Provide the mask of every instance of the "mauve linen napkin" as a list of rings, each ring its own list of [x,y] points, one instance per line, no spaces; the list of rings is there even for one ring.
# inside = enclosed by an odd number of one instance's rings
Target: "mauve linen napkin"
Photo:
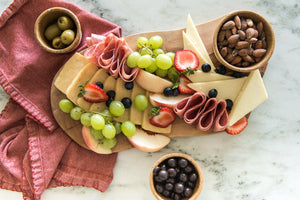
[[[24,199],[40,199],[41,195],[45,189],[60,186],[71,186],[76,185],[96,188],[102,192],[107,189],[113,178],[113,170],[118,154],[106,155],[100,155],[84,149],[71,140],[58,125],[52,115],[50,103],[50,91],[52,80],[59,69],[75,52],[61,55],[50,54],[40,47],[34,37],[34,24],[39,14],[48,8],[57,6],[64,7],[75,13],[81,22],[83,34],[83,40],[77,50],[85,47],[85,38],[92,33],[99,34],[106,34],[112,31],[116,36],[121,36],[121,28],[116,25],[98,17],[70,3],[59,0],[16,0],[0,15],[0,83],[10,99],[0,116],[0,188],[22,192]]]

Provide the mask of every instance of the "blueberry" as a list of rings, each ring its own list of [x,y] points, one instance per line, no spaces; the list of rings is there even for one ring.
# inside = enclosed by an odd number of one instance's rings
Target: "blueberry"
[[[209,98],[215,98],[216,97],[218,93],[216,89],[211,89],[208,93]]]
[[[207,63],[206,63],[202,65],[202,70],[203,72],[207,72],[211,71],[211,66]]]
[[[106,94],[108,95],[109,99],[114,100],[115,96],[115,91],[111,90],[109,90]]]
[[[181,183],[176,183],[174,187],[174,191],[177,193],[182,193],[184,190],[184,185]]]
[[[110,103],[111,105],[112,100],[109,98],[106,102],[106,106],[109,107]]]
[[[102,90],[103,88],[104,87],[102,82],[98,81],[96,83],[97,87],[98,85]]]
[[[232,76],[236,78],[240,78],[244,76],[244,73],[235,71],[232,75]]]
[[[167,171],[165,170],[160,170],[159,174],[157,175],[159,176],[162,181],[163,179],[163,181],[168,179],[169,176]]]
[[[173,178],[176,177],[177,173],[175,169],[174,168],[170,168],[167,170],[169,174],[169,177]]]
[[[167,163],[169,167],[172,167],[173,168],[177,166],[176,159],[172,158],[171,158],[169,159],[168,159]]]
[[[189,177],[189,181],[194,182],[196,181],[198,177],[196,173],[192,173]]]
[[[133,89],[134,85],[134,83],[132,82],[127,82],[125,83],[125,87],[128,91],[129,90]]]
[[[188,161],[186,159],[182,158],[180,160],[179,158],[178,164],[180,168],[184,168],[188,165]]]
[[[221,65],[217,67],[216,72],[223,75],[226,73],[226,69],[225,66]]]
[[[191,197],[193,193],[193,190],[192,189],[187,187],[187,188],[184,189],[184,196],[187,198]]]
[[[173,90],[173,94],[171,95],[175,96],[177,96],[181,93],[180,92],[178,88],[174,88]]]
[[[123,104],[125,108],[130,108],[132,104],[132,102],[130,98],[126,97],[121,100],[121,101]]]
[[[227,109],[231,109],[233,105],[233,101],[231,99],[227,99],[225,100],[226,102],[226,107]]]
[[[167,97],[172,96],[173,92],[172,88],[168,87],[164,89],[163,94]]]

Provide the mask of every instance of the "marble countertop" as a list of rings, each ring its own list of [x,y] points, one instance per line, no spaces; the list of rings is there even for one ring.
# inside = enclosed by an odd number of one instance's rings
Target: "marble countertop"
[[[161,151],[154,153],[146,153],[133,149],[119,153],[118,161],[114,170],[114,180],[106,192],[102,193],[91,188],[79,187],[62,187],[46,190],[42,196],[42,200],[60,200],[103,199],[107,200],[124,199],[150,200],[154,199],[149,186],[148,177],[153,163],[163,155],[173,152],[183,152],[193,157],[201,167],[204,178],[203,189],[199,199],[216,200],[279,200],[285,199],[294,200],[300,199],[300,114],[300,64],[299,60],[300,50],[300,2],[296,0],[285,1],[281,0],[240,0],[222,1],[212,0],[208,1],[202,0],[154,0],[150,1],[142,0],[68,0],[81,7],[121,26],[125,35],[143,32],[176,29],[185,27],[187,14],[190,13],[195,23],[200,24],[218,17],[234,10],[253,10],[264,16],[271,24],[274,30],[276,38],[276,47],[264,78],[264,83],[269,95],[269,99],[252,112],[247,128],[239,135],[233,136],[223,133],[208,136],[172,139],[171,143]],[[13,200],[22,199],[21,193],[4,190],[0,190],[0,199]],[[8,95],[0,88],[0,110],[2,110],[8,100]],[[11,0],[0,0],[0,13],[10,4]]]

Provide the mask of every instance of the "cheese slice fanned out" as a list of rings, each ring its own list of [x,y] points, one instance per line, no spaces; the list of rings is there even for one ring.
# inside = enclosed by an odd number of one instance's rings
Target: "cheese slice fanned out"
[[[223,80],[234,79],[234,77],[233,76],[229,76],[223,75],[216,73],[207,73],[200,70],[196,70],[195,72],[194,70],[194,74],[187,75],[188,79],[189,79],[193,82],[205,82],[214,81]]]
[[[268,97],[268,96],[260,73],[258,69],[256,70],[251,72],[246,81],[239,94],[234,102],[232,109],[229,115],[229,122],[228,126],[231,126],[240,119],[247,114],[253,110],[259,105],[269,98]]]
[[[215,68],[211,60],[204,44],[199,34],[195,25],[192,20],[191,16],[189,15],[188,14],[187,22],[186,35],[192,42],[195,46],[200,52],[206,62],[210,64],[213,72],[215,69]]]
[[[226,80],[218,81],[203,82],[197,83],[191,83],[187,86],[196,91],[201,91],[208,96],[209,91],[212,89],[216,89],[218,93],[216,97],[218,100],[222,99],[227,100],[225,99],[230,99],[233,101],[236,99],[241,89],[244,84],[247,77],[242,77],[244,78],[239,78]]]

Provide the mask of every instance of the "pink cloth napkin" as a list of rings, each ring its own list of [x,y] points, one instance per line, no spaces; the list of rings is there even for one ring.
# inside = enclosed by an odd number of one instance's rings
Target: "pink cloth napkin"
[[[81,22],[83,34],[83,40],[78,49],[85,47],[85,38],[92,33],[99,34],[106,34],[110,31],[121,37],[121,28],[116,25],[98,17],[70,3],[58,0],[16,0],[0,15],[0,84],[11,98],[0,116],[0,188],[22,192],[24,199],[39,199],[45,189],[60,186],[69,186],[76,185],[92,187],[103,192],[107,189],[113,178],[113,170],[118,154],[106,155],[100,155],[84,149],[71,140],[58,125],[52,115],[50,103],[50,89],[53,78],[59,69],[74,53],[59,55],[48,53],[40,47],[34,37],[34,24],[39,14],[48,8],[58,6],[67,8],[74,12]]]

